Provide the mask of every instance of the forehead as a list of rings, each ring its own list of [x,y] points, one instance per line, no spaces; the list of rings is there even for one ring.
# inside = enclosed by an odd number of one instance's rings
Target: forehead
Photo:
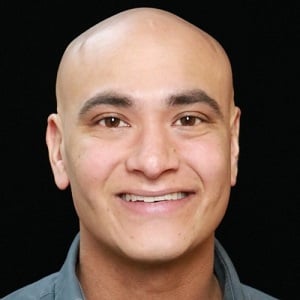
[[[107,90],[136,95],[138,100],[144,97],[160,98],[166,94],[172,94],[177,90],[184,90],[201,89],[213,98],[222,102],[224,98],[232,97],[232,86],[230,65],[222,48],[215,41],[193,26],[182,21],[178,22],[163,22],[159,20],[150,18],[145,22],[135,23],[129,23],[125,26],[111,26],[111,24],[105,24],[100,28],[95,28],[79,37],[69,48],[63,58],[57,78],[57,91],[58,101],[62,102],[64,106],[68,104],[79,104],[97,94]]]

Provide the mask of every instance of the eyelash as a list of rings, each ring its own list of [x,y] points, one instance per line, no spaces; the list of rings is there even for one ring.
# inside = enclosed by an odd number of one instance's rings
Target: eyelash
[[[204,122],[205,122],[204,118],[198,116],[190,115],[192,114],[188,114],[183,116],[182,116],[176,120],[173,124],[173,125],[178,126],[196,126]],[[181,124],[176,124],[179,122],[181,122]],[[184,121],[187,124],[183,124]],[[191,124],[189,123],[186,122],[191,122]]]
[[[172,125],[177,126],[182,126],[187,127],[192,126],[196,126],[204,122],[207,122],[204,117],[197,116],[190,114],[186,114],[176,119]],[[111,128],[130,127],[130,125],[121,118],[112,115],[108,115],[110,116],[103,117],[97,121],[97,124],[104,127]]]
[[[104,127],[112,128],[125,127],[129,127],[130,125],[128,123],[124,121],[120,118],[113,116],[106,116],[108,117],[104,117],[97,121],[98,124]],[[124,125],[120,125],[121,122]],[[114,124],[115,123],[117,124]]]

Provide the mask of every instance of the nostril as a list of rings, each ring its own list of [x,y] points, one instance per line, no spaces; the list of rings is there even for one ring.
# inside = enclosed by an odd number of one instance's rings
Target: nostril
[[[167,137],[162,134],[158,134],[158,138],[152,134],[143,134],[141,141],[137,143],[133,150],[129,155],[126,162],[126,169],[130,172],[142,173],[146,177],[150,179],[155,179],[159,177],[164,172],[177,169],[179,165],[179,160],[177,154],[177,150],[175,146],[170,143]]]

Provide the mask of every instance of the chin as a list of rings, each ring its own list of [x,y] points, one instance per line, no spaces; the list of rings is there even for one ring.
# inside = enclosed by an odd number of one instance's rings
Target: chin
[[[145,235],[140,239],[131,240],[127,247],[121,247],[122,251],[125,256],[130,258],[136,261],[147,263],[158,263],[170,261],[175,259],[185,254],[191,246],[186,239],[181,238],[179,234],[173,235],[161,234],[157,235]]]
[[[152,264],[150,265],[166,263],[172,261],[177,258],[184,254],[184,251],[177,251],[174,249],[167,249],[164,247],[160,247],[159,249],[155,249],[152,247],[151,251],[145,250],[147,251],[143,251],[127,253],[127,257],[128,257],[133,261],[144,264]]]

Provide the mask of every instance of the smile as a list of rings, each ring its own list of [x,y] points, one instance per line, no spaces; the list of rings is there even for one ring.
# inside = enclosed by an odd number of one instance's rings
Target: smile
[[[122,200],[124,200],[128,202],[134,202],[138,201],[150,203],[157,202],[175,200],[180,200],[186,197],[188,194],[184,192],[178,192],[174,193],[171,193],[163,195],[155,196],[146,196],[130,194],[122,194],[121,196]]]

